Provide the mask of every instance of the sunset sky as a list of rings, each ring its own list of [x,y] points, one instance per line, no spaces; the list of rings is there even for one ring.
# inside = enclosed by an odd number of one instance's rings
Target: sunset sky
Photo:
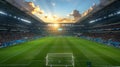
[[[73,16],[71,16],[69,15],[74,13],[71,13],[75,10],[79,11],[80,15],[81,14],[87,10],[96,3],[97,4],[99,4],[100,1],[98,0],[25,0],[28,2],[32,2],[37,6],[38,6],[43,13],[42,14],[38,14],[34,13],[34,14],[44,21],[50,23],[64,23],[62,22],[66,23],[71,22],[75,22],[76,21]]]

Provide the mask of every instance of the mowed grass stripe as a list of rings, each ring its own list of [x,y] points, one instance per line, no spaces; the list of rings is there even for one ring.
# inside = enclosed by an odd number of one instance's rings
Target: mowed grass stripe
[[[19,46],[20,48],[21,46],[25,46],[19,49],[23,49],[19,51],[23,53],[18,54],[18,55],[14,56],[14,54],[13,55],[9,55],[9,59],[7,57],[3,63],[0,64],[18,64],[18,63],[21,64],[22,63],[23,64],[23,63],[28,63],[28,62],[31,62],[31,60],[32,58],[30,58],[30,56],[34,58],[34,54],[36,54],[36,52],[33,52],[34,50],[36,50],[36,48],[39,48],[37,49],[38,50],[38,49],[42,49],[40,47],[45,46],[42,44],[49,39],[48,38],[46,39],[47,38],[39,39],[39,40],[32,41],[28,43],[25,43],[23,45],[19,45],[14,47],[18,47]],[[7,54],[7,53],[11,53],[11,52],[9,52],[9,51],[6,53]],[[32,48],[28,48],[28,46]],[[17,49],[14,49],[14,50],[17,50]],[[13,57],[10,57],[10,56],[13,56]],[[38,47],[38,46],[40,46]],[[11,49],[11,47],[10,48]],[[9,50],[9,48],[8,49]],[[17,53],[17,52],[15,54]],[[27,46],[26,46],[27,45]],[[32,52],[32,53],[31,53]],[[27,60],[27,61],[26,61]]]
[[[120,60],[120,54],[119,56],[120,51],[119,53],[116,53],[116,51],[112,51],[113,49],[111,48],[115,48],[113,47],[110,48],[112,49],[106,49],[101,47],[97,44],[95,43],[91,43],[96,46],[85,45],[89,48],[91,48],[92,51],[92,48],[95,52],[96,50],[96,53],[101,54],[100,56],[107,60],[109,62],[114,65],[118,65],[120,62],[119,58]],[[102,46],[104,46],[103,44]],[[107,46],[106,48],[108,48]]]
[[[66,40],[69,43],[69,45],[71,48],[72,51],[72,50],[75,58],[75,62],[76,62],[75,65],[77,67],[81,66],[81,67],[86,67],[86,62],[89,61],[89,58],[87,58],[84,54],[84,52],[80,50],[80,48],[77,48],[78,46],[76,44],[78,44],[76,43],[76,39],[73,38],[68,38]],[[82,47],[81,48],[82,48]]]
[[[64,37],[63,44],[64,48],[64,52],[67,53],[73,53],[73,52],[69,44],[69,41],[68,43],[66,39],[68,38]]]
[[[45,67],[45,57],[46,57],[47,53],[68,53],[68,52],[66,52],[66,47],[65,46],[66,45],[67,47],[69,46],[68,43],[66,42],[66,39],[65,38],[60,38],[60,37],[54,37],[54,42],[51,43],[50,42],[48,46],[46,46],[46,49],[40,52],[44,52],[42,53],[42,57],[40,55],[38,57],[36,57],[37,59],[34,59],[39,61],[33,61],[33,63],[31,63],[31,65],[29,65],[29,67],[33,67],[33,66],[42,66],[42,67]],[[42,60],[38,59],[38,57],[41,57],[42,58]],[[69,48],[69,50],[68,50],[71,53],[71,49]],[[47,50],[48,48],[49,47],[51,49]],[[44,55],[43,53],[45,53]],[[67,44],[64,43],[67,43]],[[50,45],[50,46],[49,46]],[[46,51],[47,50],[47,51]],[[46,51],[46,52],[45,51]]]
[[[9,58],[11,57],[9,56],[12,56],[19,52],[21,52],[27,49],[31,48],[31,46],[35,46],[31,44],[34,44],[32,43],[36,44],[37,41],[40,41],[38,40],[33,40],[35,41],[31,41],[27,42],[17,45],[5,48],[0,49],[0,60],[3,60]],[[45,39],[45,38],[41,39],[40,38],[41,41]],[[29,46],[28,47],[28,45],[29,45]],[[2,61],[0,61],[0,62],[1,62]]]
[[[104,65],[119,66],[120,64],[120,49],[109,46],[108,46],[94,42],[87,40],[79,38],[73,37],[45,37],[40,39],[27,42],[14,46],[6,48],[4,48],[0,49],[0,67],[46,67],[45,62],[45,58],[48,52],[49,53],[73,53],[75,57],[75,67],[84,67],[88,66],[85,64],[89,61],[92,62],[93,66],[94,67],[103,67]],[[5,64],[6,66],[1,66],[3,63],[3,65]],[[16,65],[12,65],[13,64],[17,64]],[[10,65],[8,64],[12,64]]]
[[[119,57],[120,59],[119,53],[117,53],[115,52],[114,47],[105,47],[103,48],[104,45],[101,45],[97,43],[89,41],[82,39],[80,39],[81,41],[81,43],[83,43],[85,47],[86,47],[96,54],[98,54],[98,56],[99,56],[103,59],[109,63],[110,63],[110,65],[116,66],[120,65],[120,62]],[[110,49],[105,49],[107,48],[112,48]],[[89,45],[86,44],[90,43],[89,44]],[[114,51],[112,51],[113,49]],[[80,42],[79,40],[78,41]]]
[[[62,45],[61,43],[64,43],[61,41],[63,40],[58,37],[56,37],[56,42],[55,40],[54,45],[51,49],[49,53],[58,53],[56,52],[60,53],[62,50],[61,51]]]
[[[50,53],[71,53],[72,52],[69,46],[64,37],[57,37],[56,41],[57,40],[55,43],[55,44],[51,49]]]
[[[41,50],[39,54],[35,56],[35,57],[31,63],[30,63],[28,67],[37,67],[42,66],[40,67],[45,67],[46,65],[45,56],[46,58],[47,52],[48,54],[51,49],[55,44],[57,40],[55,37],[52,37],[48,39],[49,41],[48,43],[45,39],[44,44],[47,44],[47,46],[42,49],[44,50]]]
[[[101,65],[106,64],[104,65],[108,64],[106,65],[110,64],[102,58],[97,54],[86,46],[84,45],[88,44],[88,43],[84,44],[86,43],[82,43],[81,39],[75,39],[77,44],[74,44],[78,46],[77,48],[83,52],[85,56],[89,59],[88,61],[92,62],[93,65]],[[90,45],[91,44],[89,44],[89,45]],[[94,45],[93,44],[93,46],[94,46]],[[98,61],[99,61],[99,62],[98,63]]]
[[[102,49],[100,50],[105,49],[109,52],[115,54],[113,55],[118,54],[120,53],[120,49],[118,48],[112,47],[114,46],[110,46],[103,44],[99,43],[88,40],[80,38],[78,39],[81,39],[82,43],[88,43],[93,44],[97,47]],[[91,45],[91,47],[92,47],[92,46]]]

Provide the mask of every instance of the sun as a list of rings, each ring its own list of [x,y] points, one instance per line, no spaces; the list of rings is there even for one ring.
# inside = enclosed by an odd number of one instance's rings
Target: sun
[[[59,26],[59,24],[53,24],[53,27],[58,28]]]

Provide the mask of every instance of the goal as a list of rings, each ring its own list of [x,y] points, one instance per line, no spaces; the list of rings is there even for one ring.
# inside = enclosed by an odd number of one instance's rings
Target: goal
[[[46,57],[46,66],[50,66],[51,67],[58,66],[56,67],[61,66],[70,67],[68,66],[73,67],[76,65],[74,65],[75,61],[74,63],[74,57],[72,53],[48,53]]]

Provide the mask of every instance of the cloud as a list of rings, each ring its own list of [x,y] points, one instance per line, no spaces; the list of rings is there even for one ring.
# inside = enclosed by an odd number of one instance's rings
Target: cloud
[[[35,4],[32,2],[26,2],[28,3],[30,7],[35,8]]]
[[[52,15],[45,15],[45,17],[44,15],[42,19],[44,22],[53,23],[71,23],[75,22],[73,18],[68,18],[70,17],[66,18],[59,17],[56,15],[52,16],[54,15],[50,16]]]
[[[32,14],[43,14],[44,12],[45,11],[41,10],[39,6],[37,6],[32,2],[28,2],[30,10]]]
[[[49,16],[45,16],[43,17],[47,19],[48,17]]]
[[[72,16],[73,16],[75,21],[77,21],[81,16],[81,15],[78,10],[73,10],[71,14],[69,15]]]
[[[69,22],[74,22],[72,19],[68,18],[59,18],[58,17],[57,22],[61,23],[66,22],[66,23]]]

